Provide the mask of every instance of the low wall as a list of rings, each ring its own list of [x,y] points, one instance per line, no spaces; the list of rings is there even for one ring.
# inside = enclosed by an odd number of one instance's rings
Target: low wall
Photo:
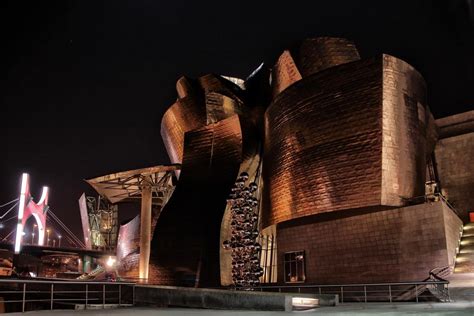
[[[190,288],[167,286],[139,286],[135,286],[135,305],[149,305],[164,307],[169,306],[187,307],[194,308],[246,310],[288,311],[293,310],[292,301],[292,297],[297,297],[314,298],[319,299],[320,305],[333,306],[338,304],[338,295],[319,295],[294,293],[278,293],[250,292],[226,290]]]
[[[420,281],[428,278],[430,269],[453,265],[455,252],[459,242],[459,233],[463,223],[443,201],[429,203],[379,211],[342,212],[321,216],[299,219],[279,224],[277,228],[278,262],[278,283],[284,283],[284,254],[293,251],[305,251],[305,284],[344,284],[367,283],[402,282]]]

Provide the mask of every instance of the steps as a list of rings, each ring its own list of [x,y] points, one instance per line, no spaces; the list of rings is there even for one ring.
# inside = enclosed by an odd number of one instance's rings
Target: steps
[[[100,274],[106,271],[105,270],[102,266],[97,266],[94,270],[89,273],[86,273],[82,275],[77,278],[79,280],[87,280],[94,279]]]
[[[456,263],[454,273],[474,273],[474,223],[469,223],[464,226],[463,230],[463,234],[461,240],[460,249],[458,254],[456,258]]]

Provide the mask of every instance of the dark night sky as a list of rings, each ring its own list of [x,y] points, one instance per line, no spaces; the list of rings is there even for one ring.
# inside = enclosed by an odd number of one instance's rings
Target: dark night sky
[[[38,199],[41,184],[51,187],[50,206],[76,233],[81,232],[77,200],[83,191],[93,193],[82,179],[124,170],[169,163],[159,132],[161,116],[176,97],[174,87],[176,79],[183,74],[194,77],[211,72],[245,78],[262,60],[272,64],[280,51],[298,39],[314,36],[342,36],[354,40],[364,59],[384,52],[403,59],[422,72],[428,84],[429,104],[436,118],[474,109],[474,0],[408,1],[265,1],[142,1],[24,1],[16,0],[1,9],[3,65],[1,88],[0,165],[0,204],[13,199],[18,193],[20,174],[25,171],[31,174],[33,192]],[[130,217],[133,213],[129,211],[120,218]]]

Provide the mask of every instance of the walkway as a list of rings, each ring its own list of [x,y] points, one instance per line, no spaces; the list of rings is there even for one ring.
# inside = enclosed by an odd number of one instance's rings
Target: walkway
[[[139,316],[241,316],[278,316],[302,314],[307,315],[384,315],[384,316],[413,314],[420,315],[466,315],[470,316],[474,315],[474,302],[455,302],[453,303],[420,303],[380,304],[376,303],[366,304],[345,304],[334,307],[325,307],[319,308],[313,311],[297,312],[273,312],[251,311],[229,311],[215,310],[171,308],[137,308],[139,307],[116,309],[75,311],[73,310],[66,310],[27,312],[26,314],[16,313],[12,313],[9,315],[45,316],[49,315],[56,316],[120,316],[130,315]]]

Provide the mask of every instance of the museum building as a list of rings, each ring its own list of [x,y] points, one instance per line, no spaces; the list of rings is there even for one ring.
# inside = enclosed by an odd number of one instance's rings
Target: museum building
[[[271,69],[263,64],[245,80],[212,74],[195,79],[183,77],[177,81],[177,100],[164,114],[161,125],[161,134],[172,165],[173,179],[167,179],[167,198],[154,206],[149,243],[149,265],[144,276],[149,283],[195,286],[230,286],[235,283],[236,263],[231,249],[221,247],[226,240],[239,244],[238,232],[244,232],[228,199],[244,172],[255,186],[258,236],[256,240],[261,268],[260,283],[299,284],[347,284],[425,280],[433,270],[454,271],[464,224],[469,221],[469,212],[474,210],[474,111],[434,120],[427,103],[426,83],[420,73],[406,62],[390,55],[384,55],[361,59],[355,45],[347,39],[322,37],[302,41],[282,53]],[[140,263],[140,223],[139,217],[121,226],[118,237],[118,262],[121,275],[138,278]]]

